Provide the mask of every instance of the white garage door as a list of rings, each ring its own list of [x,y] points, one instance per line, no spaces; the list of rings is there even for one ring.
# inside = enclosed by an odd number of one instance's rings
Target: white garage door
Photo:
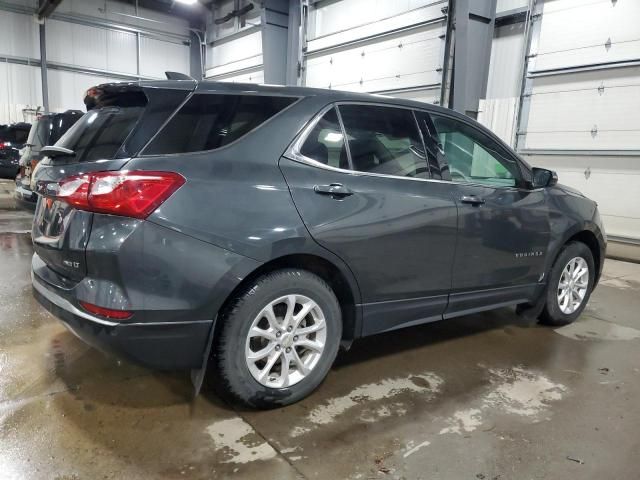
[[[640,0],[545,0],[541,17],[535,22],[540,22],[537,46],[534,38],[529,69],[530,86],[529,113],[521,127],[523,151],[531,154],[531,163],[557,169],[561,182],[576,187],[598,202],[609,235],[640,240],[640,64]]]
[[[432,103],[439,101],[446,21],[442,9],[447,6],[447,1],[409,0],[389,2],[375,2],[359,0],[319,1],[311,11],[309,19],[304,81],[307,86],[365,92],[385,93]]]

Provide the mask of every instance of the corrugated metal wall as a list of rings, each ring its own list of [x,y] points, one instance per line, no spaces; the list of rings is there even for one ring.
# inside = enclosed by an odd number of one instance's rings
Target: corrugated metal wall
[[[42,104],[42,94],[39,69],[26,65],[10,63],[9,58],[28,58],[39,59],[39,38],[37,25],[31,17],[19,13],[9,12],[0,12],[0,57],[4,57],[0,62],[0,90],[0,124],[28,120],[31,116],[23,114],[23,110],[36,108]]]
[[[186,20],[158,12],[140,8],[136,17],[135,5],[106,0],[64,0],[46,24],[46,36],[50,111],[62,111],[72,108],[83,108],[83,95],[87,88],[101,83],[138,78],[164,78],[164,72],[169,70],[190,74],[189,46],[184,44],[189,38],[189,26]],[[39,26],[28,9],[36,6],[32,0],[14,4],[20,13],[0,9],[0,84],[9,87],[0,89],[0,124],[25,120],[23,109],[43,108],[40,67],[27,65],[31,61],[40,61]],[[117,25],[153,32],[153,34],[140,34],[140,70],[137,63],[137,34]]]

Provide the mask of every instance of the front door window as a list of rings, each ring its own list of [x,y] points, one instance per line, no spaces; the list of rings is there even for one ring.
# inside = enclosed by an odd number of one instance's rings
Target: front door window
[[[455,120],[448,117],[431,114],[437,131],[438,139],[444,152],[451,176],[452,181],[460,183],[471,183],[495,187],[515,187],[520,183],[521,175],[519,167],[516,161],[502,153],[502,148],[493,140],[478,130],[460,121]]]

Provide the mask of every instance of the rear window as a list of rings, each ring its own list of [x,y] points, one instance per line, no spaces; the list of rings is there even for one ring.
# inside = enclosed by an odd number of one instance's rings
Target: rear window
[[[174,116],[144,151],[144,155],[173,154],[212,150],[226,145],[242,137],[297,100],[292,97],[246,95],[198,94],[193,96]]]
[[[32,126],[27,142],[27,144],[38,149],[46,145],[49,145],[49,141],[51,129],[51,121],[50,117],[46,116],[35,121]]]
[[[57,115],[52,120],[52,125],[50,130],[51,132],[49,140],[49,144],[53,145],[83,116],[82,112],[76,111],[78,112],[69,112]]]
[[[92,110],[86,114],[56,142],[56,146],[67,148],[75,151],[75,160],[81,162],[115,158],[116,154],[135,126],[144,111],[144,106],[109,106]]]
[[[4,127],[0,128],[0,140],[3,141],[9,142],[13,144],[25,144],[29,135],[30,127],[28,124],[23,126],[12,126]]]
[[[22,144],[24,144],[27,140],[29,132],[29,128],[20,128],[15,130],[14,129],[14,133],[15,143]]]

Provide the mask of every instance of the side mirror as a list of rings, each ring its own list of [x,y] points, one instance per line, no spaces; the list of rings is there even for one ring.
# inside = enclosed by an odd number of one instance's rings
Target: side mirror
[[[532,188],[539,188],[550,187],[556,185],[558,181],[558,177],[555,171],[549,170],[547,169],[534,167],[532,170]]]

